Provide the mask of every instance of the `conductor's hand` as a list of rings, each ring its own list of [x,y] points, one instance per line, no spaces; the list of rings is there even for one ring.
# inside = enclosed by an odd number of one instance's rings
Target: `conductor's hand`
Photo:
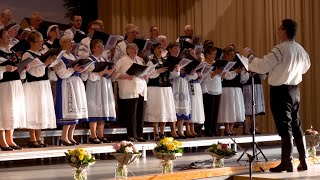
[[[158,74],[159,73],[160,74],[166,71],[167,71],[167,67],[163,67],[161,68],[160,68],[156,70]]]
[[[247,57],[252,54],[254,54],[253,50],[251,48],[247,47],[243,49],[240,51],[240,54],[245,57]]]
[[[9,65],[6,65],[5,67],[7,72],[12,72],[16,70],[17,70],[18,67],[13,66]]]

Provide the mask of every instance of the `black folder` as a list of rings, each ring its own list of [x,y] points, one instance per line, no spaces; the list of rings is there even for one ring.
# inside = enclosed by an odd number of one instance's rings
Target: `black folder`
[[[192,70],[196,68],[201,62],[196,60],[193,56],[189,55],[187,55],[186,58],[192,60],[192,62],[191,62],[187,65],[184,67],[186,73],[189,74],[193,71]]]
[[[81,66],[82,67],[83,67],[92,62],[94,62],[92,60],[88,59],[78,59],[78,60],[70,62],[69,64],[72,68],[73,67],[77,65]]]
[[[43,62],[47,61],[45,60],[52,56],[57,55],[55,56],[59,55],[59,53],[63,50],[60,48],[52,48],[50,49],[44,54],[40,57],[38,58]]]
[[[88,36],[84,34],[83,34],[78,31],[76,31],[76,32],[73,39],[75,42],[76,43],[80,43],[82,39],[86,38]]]
[[[219,69],[225,67],[227,65],[228,61],[220,59],[221,60],[216,60],[212,66],[214,67],[213,70]]]
[[[111,62],[97,62],[99,63],[95,63],[95,70],[94,68],[93,72],[100,72],[107,68],[108,66],[108,70],[112,69],[113,68],[115,64]]]
[[[137,45],[139,50],[142,51],[144,50],[147,40],[141,39],[136,39],[132,42],[135,43]]]
[[[98,31],[95,31],[92,37],[92,40],[97,39],[99,39],[103,41],[103,45],[105,45],[107,42],[110,35],[106,33]]]
[[[168,58],[164,61],[163,66],[168,68],[168,71],[173,71],[176,65],[179,64],[182,59],[182,58],[172,56],[168,56]]]
[[[26,59],[22,61],[21,61],[14,66],[18,67],[17,70],[18,73],[21,73],[27,65],[31,63],[34,59],[35,58],[28,58]]]
[[[142,65],[135,63],[134,62],[131,66],[126,72],[128,75],[133,75],[137,77],[138,77],[149,67],[147,66]]]

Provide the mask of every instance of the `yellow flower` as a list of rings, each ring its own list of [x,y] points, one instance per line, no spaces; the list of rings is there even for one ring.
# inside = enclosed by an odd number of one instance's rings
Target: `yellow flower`
[[[74,155],[75,151],[73,150],[68,150],[69,155],[72,155],[70,156]]]
[[[85,155],[79,155],[78,159],[79,157],[79,160],[83,160],[84,156]]]
[[[167,137],[167,142],[173,142],[174,138],[172,137]]]
[[[86,151],[85,149],[81,148],[79,148],[78,151],[80,155],[84,155]]]
[[[182,141],[176,141],[176,143],[178,147],[182,146]]]
[[[165,138],[160,140],[160,144],[162,145],[166,145],[169,141],[169,139],[170,138],[166,137]]]
[[[171,150],[169,151],[175,150],[176,146],[174,143],[170,142],[169,144],[168,142],[167,149],[167,150]]]

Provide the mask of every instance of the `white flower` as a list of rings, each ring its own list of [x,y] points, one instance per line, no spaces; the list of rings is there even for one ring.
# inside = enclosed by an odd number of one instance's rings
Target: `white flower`
[[[217,149],[222,149],[221,145],[219,143],[217,146]]]
[[[133,153],[133,148],[131,147],[126,147],[125,150],[126,153]]]
[[[127,143],[127,141],[122,141],[120,142],[121,146],[127,146],[128,141]]]

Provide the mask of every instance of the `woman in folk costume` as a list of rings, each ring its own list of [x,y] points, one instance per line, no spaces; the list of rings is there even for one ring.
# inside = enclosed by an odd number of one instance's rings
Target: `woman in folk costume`
[[[29,130],[30,136],[30,140],[28,143],[28,147],[34,148],[47,147],[48,145],[41,141],[41,129],[56,128],[56,121],[54,108],[54,104],[52,94],[51,87],[48,75],[48,66],[55,60],[56,56],[49,57],[43,62],[39,59],[41,55],[40,51],[43,43],[43,39],[41,33],[37,31],[33,31],[28,35],[27,40],[30,45],[30,49],[25,52],[22,57],[22,61],[26,60],[29,58],[34,59],[29,65],[30,68],[25,72],[26,78],[26,82],[23,84],[25,96],[25,100],[28,105],[26,107],[27,122],[26,126]]]
[[[62,133],[61,138],[59,142],[60,145],[65,145],[69,146],[74,145],[80,144],[74,140],[73,135],[76,125],[80,120],[87,121],[88,115],[87,102],[85,89],[84,84],[80,76],[84,69],[77,64],[73,67],[69,64],[77,60],[71,52],[73,44],[72,37],[70,36],[63,36],[60,40],[60,44],[63,50],[67,50],[61,58],[58,64],[53,68],[56,73],[58,77],[56,92],[56,112],[57,124],[62,126]]]
[[[183,131],[183,124],[185,120],[190,120],[191,116],[191,104],[189,88],[188,81],[190,80],[187,74],[183,71],[181,71],[179,76],[174,77],[172,81],[173,92],[175,105],[177,116],[177,121],[178,131],[177,133],[180,138],[186,138]],[[180,49],[180,48],[178,43],[170,43],[167,48],[168,48],[169,55],[167,59],[168,60],[169,60],[171,55],[172,56],[176,57],[179,55]]]
[[[58,25],[52,25],[48,27],[47,32],[47,38],[48,38],[43,44],[43,46],[41,52],[42,54],[46,53],[49,49],[54,48],[60,48],[59,39],[58,39],[60,35],[59,29]]]
[[[191,104],[191,119],[190,121],[186,121],[186,133],[187,137],[191,137],[192,138],[198,135],[195,131],[194,123],[195,124],[204,124],[205,119],[204,112],[203,97],[201,87],[199,80],[200,75],[202,74],[200,72],[196,72],[192,69],[190,75],[189,73],[189,77],[191,80],[189,81],[189,85]],[[190,48],[186,54],[186,58],[191,59],[189,60],[197,61],[195,52],[193,48]]]
[[[249,72],[250,79],[244,84],[243,89],[244,102],[245,106],[245,110],[246,120],[244,121],[243,134],[247,134],[251,133],[253,129],[252,114],[253,114],[252,109],[252,78],[254,78],[254,89],[255,95],[254,93],[255,107],[255,115],[264,115],[265,113],[265,104],[264,97],[263,88],[261,80],[265,78],[266,76],[267,75],[262,75]],[[256,133],[260,133],[258,132],[256,131]]]
[[[86,85],[86,90],[88,111],[89,123],[91,134],[89,141],[94,144],[107,143],[112,142],[104,137],[104,132],[105,121],[115,121],[116,119],[115,103],[114,98],[112,83],[110,76],[113,73],[114,69],[109,69],[107,68],[103,70],[98,72],[89,72],[88,79]],[[107,60],[102,57],[103,52],[104,48],[102,40],[96,39],[91,41],[90,46],[91,51],[93,54],[88,58],[95,62],[94,66],[98,66],[98,62],[107,62]],[[98,134],[95,134],[98,128]]]
[[[172,85],[170,81],[170,76],[175,70],[171,72],[165,67],[163,66],[165,61],[162,55],[162,45],[159,43],[154,43],[151,49],[152,54],[150,58],[151,59],[148,63],[149,66],[153,65],[158,64],[154,72],[150,76],[148,83],[148,98],[146,114],[146,122],[152,122],[153,126],[154,134],[154,140],[157,141],[164,136],[164,130],[166,122],[170,122],[173,123],[177,121],[172,89]],[[176,134],[175,129],[171,129],[171,134]],[[159,133],[159,123],[160,125],[160,136]]]
[[[15,128],[22,128],[26,126],[26,116],[25,105],[24,92],[22,84],[20,79],[20,75],[17,71],[16,63],[18,62],[14,55],[9,49],[10,38],[7,31],[0,29],[0,93],[0,102],[2,102],[0,106],[0,149],[4,151],[9,151],[23,149],[13,141],[13,133]]]
[[[243,83],[247,82],[249,78],[249,74],[245,71],[243,67],[240,66],[228,72],[224,73],[222,84],[222,92],[220,102],[218,118],[218,123],[224,123],[225,127],[225,135],[236,135],[233,129],[234,123],[239,122],[243,122],[245,118],[245,112],[243,96],[242,90],[241,88]],[[224,51],[224,59],[228,61],[234,61],[236,56],[235,52],[235,48],[232,46],[228,46]]]

